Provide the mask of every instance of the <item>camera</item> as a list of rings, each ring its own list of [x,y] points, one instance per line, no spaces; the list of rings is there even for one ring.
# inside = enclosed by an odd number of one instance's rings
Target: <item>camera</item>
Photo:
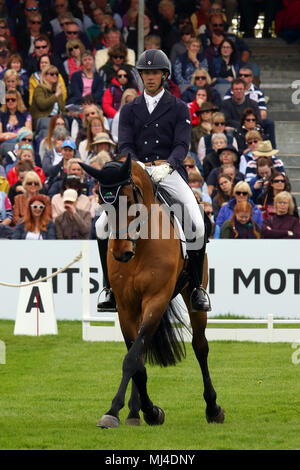
[[[263,184],[268,180],[266,177],[262,177],[261,180]]]

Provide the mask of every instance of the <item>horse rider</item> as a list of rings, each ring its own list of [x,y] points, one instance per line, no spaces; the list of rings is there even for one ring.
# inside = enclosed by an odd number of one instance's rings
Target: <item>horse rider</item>
[[[165,90],[164,84],[170,74],[169,59],[163,51],[151,49],[143,52],[138,59],[136,66],[144,85],[144,92],[132,101],[121,108],[119,122],[118,145],[119,154],[130,154],[133,159],[144,164],[153,181],[163,188],[187,210],[190,219],[193,223],[193,241],[184,228],[187,244],[188,263],[190,275],[190,294],[191,306],[194,311],[210,311],[210,304],[202,285],[202,280],[205,249],[205,230],[203,218],[194,194],[188,184],[187,174],[183,162],[188,152],[191,138],[191,122],[190,113],[186,104]],[[104,302],[98,304],[98,311],[115,310],[115,299],[108,283],[106,259],[107,251],[107,240],[99,240],[98,244],[103,271],[106,294]]]

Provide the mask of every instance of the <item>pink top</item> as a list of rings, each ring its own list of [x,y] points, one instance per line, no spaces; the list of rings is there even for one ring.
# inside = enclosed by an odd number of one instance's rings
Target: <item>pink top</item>
[[[83,76],[82,75],[83,85],[83,91],[82,96],[86,96],[87,94],[91,94],[92,92],[92,86],[93,78],[87,78]]]

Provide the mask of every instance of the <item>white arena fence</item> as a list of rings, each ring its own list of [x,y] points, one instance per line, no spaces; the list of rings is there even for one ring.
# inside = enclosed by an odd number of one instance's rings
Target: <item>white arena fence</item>
[[[300,342],[300,328],[287,326],[300,324],[299,296],[300,292],[300,275],[299,258],[300,240],[212,240],[207,247],[209,262],[209,285],[208,289],[213,309],[209,316],[207,332],[207,340],[223,340],[277,342]],[[117,315],[97,313],[98,296],[102,288],[102,274],[96,241],[23,241],[0,240],[2,259],[0,267],[0,284],[1,290],[0,319],[16,319],[18,295],[12,295],[12,287],[28,284],[33,285],[47,280],[52,284],[56,319],[61,320],[82,320],[83,339],[93,341],[122,341]],[[235,319],[224,319],[217,316],[230,316],[244,317]],[[187,318],[187,313],[181,300],[183,317]],[[185,340],[190,341],[191,337],[187,335]]]

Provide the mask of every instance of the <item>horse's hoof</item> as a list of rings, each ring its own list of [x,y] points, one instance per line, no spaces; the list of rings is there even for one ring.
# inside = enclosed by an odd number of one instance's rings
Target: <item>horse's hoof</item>
[[[103,415],[99,422],[98,422],[97,426],[103,428],[116,428],[119,426],[120,422],[120,421],[117,417],[110,415]]]
[[[142,422],[140,418],[128,418],[125,420],[125,424],[131,426],[139,426],[143,423]]]
[[[225,419],[225,414],[223,410],[219,405],[218,407],[218,412],[216,415],[212,416],[208,415],[207,411],[206,414],[206,418],[208,423],[223,423]]]
[[[145,422],[149,425],[161,425],[163,424],[165,419],[165,415],[164,411],[160,408],[156,406],[152,407],[157,411],[157,415],[154,417],[152,416],[151,418],[149,415],[143,414]]]

